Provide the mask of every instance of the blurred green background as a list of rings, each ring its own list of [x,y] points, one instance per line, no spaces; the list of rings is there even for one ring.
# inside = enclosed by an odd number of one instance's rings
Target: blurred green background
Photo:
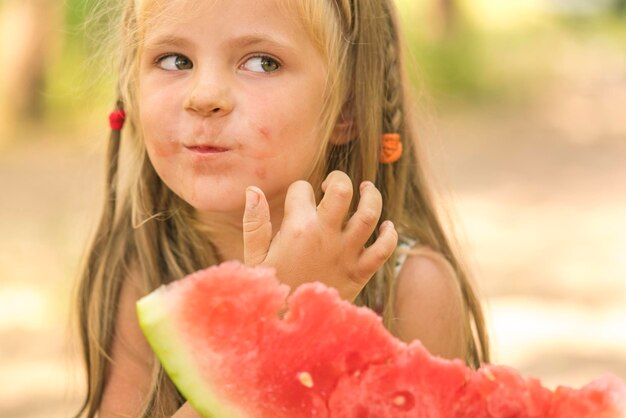
[[[579,386],[609,371],[626,379],[626,114],[626,0],[397,0],[406,34],[406,48],[418,105],[417,118],[435,182],[442,195],[442,209],[451,220],[484,300],[494,344],[494,362],[513,365],[527,375],[539,377],[552,388],[559,384]],[[94,12],[94,0],[0,0],[0,259],[0,417],[68,417],[78,404],[82,381],[70,310],[78,265],[98,213],[101,194],[103,150],[108,136],[107,116],[114,100],[115,63],[106,59],[107,45],[100,41],[111,23],[111,13]]]

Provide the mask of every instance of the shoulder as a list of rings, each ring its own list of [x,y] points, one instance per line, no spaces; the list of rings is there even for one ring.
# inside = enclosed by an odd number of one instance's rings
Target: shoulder
[[[120,290],[119,303],[117,308],[114,334],[114,342],[118,343],[116,348],[125,354],[131,356],[136,362],[144,364],[150,363],[148,362],[144,353],[152,351],[143,335],[139,325],[136,308],[136,302],[145,294],[142,290],[140,272],[138,268],[131,268],[124,279]]]
[[[432,354],[449,358],[465,358],[466,340],[465,326],[466,318],[462,294],[456,274],[449,262],[440,254],[432,250],[418,247],[407,258],[398,274],[396,286],[396,301],[394,309],[396,318],[396,331],[399,338],[407,342],[418,338]]]
[[[132,267],[123,281],[119,299],[119,303],[116,311],[111,350],[111,363],[104,391],[100,412],[101,417],[128,415],[124,416],[136,416],[140,410],[150,386],[152,369],[154,365],[154,356],[140,328],[136,313],[135,305],[137,300],[143,295],[141,291],[139,269]]]

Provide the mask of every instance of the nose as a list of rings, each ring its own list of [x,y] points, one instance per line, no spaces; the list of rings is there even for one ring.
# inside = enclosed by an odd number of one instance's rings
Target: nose
[[[194,76],[191,88],[184,103],[185,110],[196,113],[205,117],[218,116],[222,116],[231,112],[233,108],[233,101],[231,95],[231,91],[228,85],[227,77],[218,77],[215,73],[211,74],[197,72]]]

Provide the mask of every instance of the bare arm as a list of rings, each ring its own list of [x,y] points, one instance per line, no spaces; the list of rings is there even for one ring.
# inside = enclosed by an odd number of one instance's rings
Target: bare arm
[[[418,339],[432,354],[447,358],[465,358],[467,347],[466,331],[464,326],[465,316],[461,292],[454,271],[444,257],[433,251],[426,251],[417,255],[409,256],[404,264],[397,281],[397,296],[395,308],[397,332],[399,338],[407,342]]]
[[[142,296],[137,287],[133,285],[132,280],[126,280],[122,288],[120,299],[120,306],[116,321],[116,330],[112,346],[112,365],[108,376],[98,417],[105,418],[138,417],[146,397],[150,390],[153,363],[156,359],[140,328],[136,314],[135,303]],[[171,418],[200,418],[199,414],[186,402]]]

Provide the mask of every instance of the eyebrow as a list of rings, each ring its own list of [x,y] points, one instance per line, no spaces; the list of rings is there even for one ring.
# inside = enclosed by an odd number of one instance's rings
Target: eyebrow
[[[265,45],[285,51],[291,51],[295,49],[289,42],[263,34],[250,34],[228,39],[225,43],[225,47],[230,49],[252,47],[260,45]],[[144,44],[150,49],[157,49],[163,47],[186,47],[190,46],[192,42],[186,38],[174,35],[167,35],[163,36],[158,36],[152,39],[148,38]]]
[[[176,36],[167,35],[153,38],[152,39],[148,38],[144,44],[150,48],[156,49],[156,48],[173,46],[174,47],[182,47],[188,46],[192,43],[184,38]]]
[[[265,44],[277,48],[285,50],[289,50],[293,49],[288,41],[274,38],[265,34],[250,34],[231,39],[227,41],[226,46],[236,48],[251,47]]]

